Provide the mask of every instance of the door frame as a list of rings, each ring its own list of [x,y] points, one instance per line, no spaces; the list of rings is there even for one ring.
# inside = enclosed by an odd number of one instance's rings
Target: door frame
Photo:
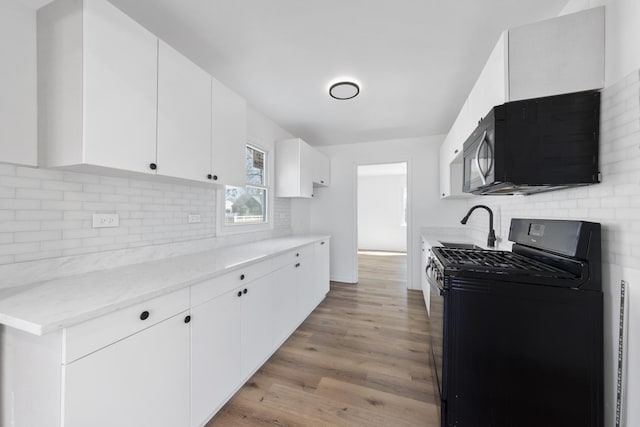
[[[376,162],[358,162],[354,163],[353,171],[354,177],[354,196],[353,200],[354,208],[354,223],[352,239],[353,245],[352,249],[353,263],[354,268],[353,275],[356,285],[359,279],[358,274],[359,263],[358,262],[358,190],[359,186],[358,169],[361,166],[382,165],[404,163],[406,164],[406,173],[405,177],[407,192],[407,223],[405,235],[406,245],[407,269],[406,273],[407,281],[407,289],[413,289],[413,276],[411,273],[413,270],[414,249],[410,238],[413,234],[413,202],[412,191],[413,185],[411,177],[412,166],[409,159],[401,159],[396,161]]]

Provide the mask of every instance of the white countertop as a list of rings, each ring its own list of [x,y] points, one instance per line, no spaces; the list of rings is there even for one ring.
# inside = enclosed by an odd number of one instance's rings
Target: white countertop
[[[325,235],[303,235],[282,237],[159,260],[61,278],[4,290],[0,295],[0,323],[38,336],[80,323],[137,303],[180,289],[272,257],[279,254],[330,237]]]

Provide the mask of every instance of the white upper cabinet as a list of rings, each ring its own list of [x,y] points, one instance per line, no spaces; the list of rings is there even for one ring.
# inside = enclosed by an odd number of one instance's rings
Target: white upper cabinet
[[[210,172],[211,144],[211,76],[160,39],[158,53],[158,97],[157,172],[160,175],[207,182]]]
[[[314,186],[318,186],[325,187],[330,185],[330,160],[328,156],[321,152],[317,150],[313,150],[312,155],[312,169],[313,173],[312,180]]]
[[[62,167],[93,172],[121,171],[159,175],[195,181],[245,186],[245,148],[247,140],[247,116],[245,100],[227,88],[181,54],[131,19],[106,0],[57,0],[38,10],[38,164],[42,167]],[[4,156],[3,145],[0,149],[0,161],[31,164],[28,159],[36,153],[24,152],[24,161]]]
[[[247,109],[245,100],[212,77],[212,139],[211,180],[216,183],[241,187],[246,184],[246,175],[245,158],[247,139]]]
[[[70,0],[58,0],[38,10],[38,98],[39,164],[45,167],[91,165],[140,172],[155,173],[149,166],[156,158],[157,50],[158,39],[107,1],[99,0],[74,1]]]
[[[313,170],[312,166],[313,156],[313,149],[305,142],[299,138],[295,138],[276,142],[276,157],[275,161],[276,173],[276,197],[290,197],[311,198],[313,193]]]
[[[509,30],[508,60],[509,74],[509,100],[518,100],[602,88],[604,83],[605,55],[605,7],[603,6],[515,28]]]

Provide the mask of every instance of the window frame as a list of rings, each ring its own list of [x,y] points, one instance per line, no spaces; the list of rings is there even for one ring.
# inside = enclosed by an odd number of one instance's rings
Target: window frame
[[[259,224],[244,223],[232,224],[226,224],[226,211],[225,207],[226,201],[226,189],[228,185],[223,185],[217,192],[217,198],[216,234],[220,236],[272,230],[274,228],[273,211],[274,198],[271,184],[272,180],[272,172],[274,164],[272,152],[257,141],[249,138],[245,144],[245,147],[249,147],[264,153],[265,157],[264,168],[264,185],[245,184],[243,188],[250,187],[264,189],[266,192],[265,200],[267,205],[265,211],[266,221]]]

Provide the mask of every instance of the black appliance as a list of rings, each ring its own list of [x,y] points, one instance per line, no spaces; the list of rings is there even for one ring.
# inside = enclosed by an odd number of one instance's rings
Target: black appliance
[[[429,329],[433,362],[440,400],[441,426],[520,427],[601,427],[603,423],[603,296],[601,288],[601,251],[600,224],[580,221],[524,219],[512,219],[509,238],[513,243],[512,252],[432,247],[426,273],[431,289]]]
[[[463,191],[476,194],[495,195],[530,194],[599,182],[598,161],[600,93],[596,91],[587,91],[512,102],[497,106],[491,110],[465,142],[463,151],[464,163]]]

